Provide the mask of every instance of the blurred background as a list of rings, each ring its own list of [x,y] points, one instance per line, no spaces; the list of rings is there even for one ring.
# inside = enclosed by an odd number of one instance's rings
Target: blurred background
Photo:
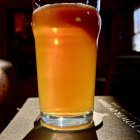
[[[121,99],[127,101],[126,105],[137,104],[139,100],[140,88],[140,2],[137,0],[102,0],[101,5],[101,10],[100,12],[102,20],[102,27],[100,36],[99,40],[98,53],[97,72],[96,85],[96,95],[105,96],[114,96],[121,97]],[[31,0],[0,0],[0,88],[0,131],[4,129],[4,128],[10,121],[21,107],[28,97],[34,97],[38,96],[36,69],[35,51],[34,40],[31,27],[32,5]]]

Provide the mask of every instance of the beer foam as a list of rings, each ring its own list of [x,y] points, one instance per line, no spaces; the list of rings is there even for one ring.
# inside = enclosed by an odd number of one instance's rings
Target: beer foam
[[[88,7],[93,9],[97,9],[96,8],[90,5],[85,4],[81,3],[56,3],[54,4],[47,4],[38,8],[33,11],[33,14],[40,12],[40,11],[49,7],[53,7],[61,5],[64,6],[69,6],[73,5],[77,6],[77,5],[81,7]]]

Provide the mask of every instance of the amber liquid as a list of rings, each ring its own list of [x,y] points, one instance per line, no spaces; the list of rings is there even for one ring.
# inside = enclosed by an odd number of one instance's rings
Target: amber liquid
[[[35,39],[38,80],[39,95],[41,111],[47,114],[58,115],[67,115],[80,114],[88,111],[92,109],[94,104],[94,100],[96,69],[97,48],[97,44],[98,36],[100,28],[100,17],[95,8],[81,4],[55,4],[42,7],[34,11],[32,19],[32,26]]]

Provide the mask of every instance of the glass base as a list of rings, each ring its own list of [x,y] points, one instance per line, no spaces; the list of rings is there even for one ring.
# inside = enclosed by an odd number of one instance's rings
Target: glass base
[[[46,114],[41,113],[40,120],[41,120],[41,124],[46,127],[54,130],[65,130],[63,131],[72,130],[79,130],[89,128],[93,126],[94,126],[93,116],[93,112],[91,109],[91,111],[81,115],[73,116],[54,116]]]

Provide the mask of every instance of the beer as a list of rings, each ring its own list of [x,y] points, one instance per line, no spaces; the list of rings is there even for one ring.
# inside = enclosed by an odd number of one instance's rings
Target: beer
[[[43,113],[55,115],[59,116],[64,115],[64,116],[71,115],[78,115],[89,111],[93,109],[94,100],[96,69],[97,47],[98,36],[100,28],[100,17],[98,13],[94,7],[89,6],[82,4],[71,4],[61,3],[63,4],[46,5],[37,9],[33,12],[32,22],[32,26],[35,39],[38,80],[39,97],[41,110]]]

